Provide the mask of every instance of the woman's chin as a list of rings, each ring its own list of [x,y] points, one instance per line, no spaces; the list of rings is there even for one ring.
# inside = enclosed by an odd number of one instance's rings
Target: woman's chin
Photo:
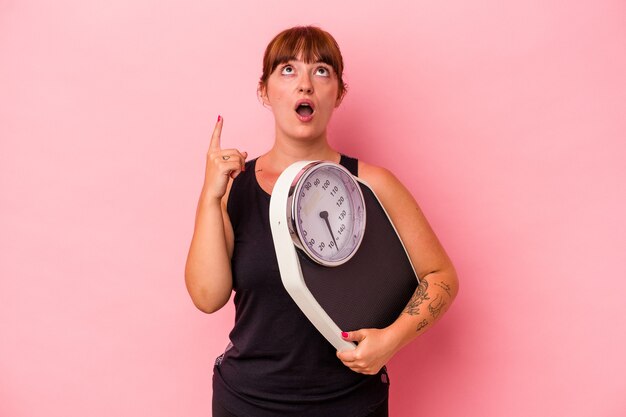
[[[314,141],[326,138],[326,129],[310,124],[303,124],[299,126],[290,127],[292,128],[282,130],[281,135],[286,138],[299,141]]]

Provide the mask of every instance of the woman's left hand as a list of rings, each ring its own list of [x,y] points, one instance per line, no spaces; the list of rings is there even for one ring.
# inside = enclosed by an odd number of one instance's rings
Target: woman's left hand
[[[345,332],[342,336],[344,340],[358,343],[356,349],[347,351],[338,351],[337,356],[343,363],[347,367],[356,372],[369,375],[377,374],[380,370],[391,358],[397,350],[391,336],[390,332],[386,329],[362,329],[357,331],[347,332],[347,337],[345,337]]]

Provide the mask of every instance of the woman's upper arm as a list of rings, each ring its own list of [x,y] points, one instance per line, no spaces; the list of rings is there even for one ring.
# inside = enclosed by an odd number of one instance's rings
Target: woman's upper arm
[[[228,214],[227,207],[228,200],[232,186],[233,180],[231,179],[228,184],[226,192],[221,201],[222,215],[223,222],[224,226],[224,233],[227,251],[229,259],[231,259],[234,251],[234,233],[232,225],[230,218]]]
[[[417,274],[421,278],[431,273],[437,272],[453,267],[450,260],[429,224],[414,198],[398,179],[388,170],[359,161],[359,177],[372,188],[388,214],[397,230],[408,252]]]

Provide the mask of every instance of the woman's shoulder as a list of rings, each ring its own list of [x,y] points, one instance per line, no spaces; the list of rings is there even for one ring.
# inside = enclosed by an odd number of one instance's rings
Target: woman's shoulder
[[[377,193],[387,191],[397,190],[398,187],[404,188],[400,182],[391,171],[385,168],[359,160],[358,162],[359,178],[365,182]]]

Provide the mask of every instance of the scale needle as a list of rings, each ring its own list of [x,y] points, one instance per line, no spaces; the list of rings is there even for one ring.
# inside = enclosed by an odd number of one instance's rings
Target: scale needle
[[[338,246],[328,219],[328,212],[326,211],[321,211],[319,214],[320,218],[324,219],[332,238],[336,248],[337,248],[337,251],[339,251]]]

